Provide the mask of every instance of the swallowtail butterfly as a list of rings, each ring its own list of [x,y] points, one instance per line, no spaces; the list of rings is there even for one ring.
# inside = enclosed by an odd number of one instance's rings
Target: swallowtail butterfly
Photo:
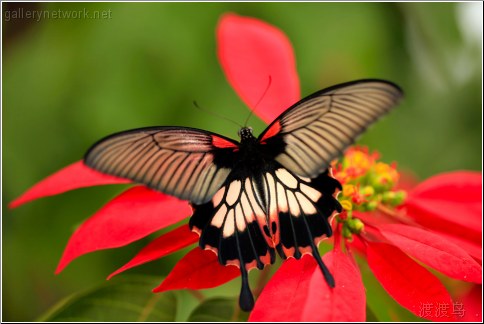
[[[402,92],[398,86],[388,81],[367,79],[341,84],[317,92],[292,105],[277,118],[256,139],[250,127],[243,127],[239,132],[240,142],[207,131],[184,127],[149,127],[116,133],[101,140],[91,147],[84,159],[86,165],[101,172],[125,178],[190,202],[194,211],[189,223],[190,228],[200,235],[199,246],[217,253],[220,264],[239,266],[242,277],[242,285],[239,302],[242,309],[248,311],[253,308],[254,300],[248,284],[248,271],[254,268],[262,269],[266,265],[274,263],[276,254],[285,259],[289,257],[300,258],[306,253],[314,256],[329,286],[334,287],[334,279],[319,255],[318,245],[323,239],[332,236],[331,217],[343,209],[335,197],[341,189],[340,183],[332,176],[330,165],[332,160],[342,155],[344,150],[369,126],[394,107],[402,96]]]

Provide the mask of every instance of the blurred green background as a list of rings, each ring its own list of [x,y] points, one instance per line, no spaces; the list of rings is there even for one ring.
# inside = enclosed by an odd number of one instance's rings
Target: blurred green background
[[[163,125],[181,125],[206,129],[236,138],[237,127],[193,107],[192,101],[196,100],[202,106],[242,123],[249,112],[226,81],[216,58],[215,28],[220,15],[229,11],[262,19],[282,29],[291,40],[295,50],[303,96],[327,86],[360,78],[383,78],[399,84],[406,92],[405,102],[390,115],[371,129],[359,142],[379,151],[386,162],[397,161],[401,169],[410,170],[421,179],[442,172],[460,169],[481,170],[482,69],[481,52],[482,4],[478,3],[88,3],[2,3],[3,26],[2,115],[3,152],[2,231],[3,321],[33,321],[64,297],[92,286],[105,284],[104,278],[131,258],[150,238],[123,248],[92,253],[76,260],[58,277],[53,273],[67,240],[77,226],[125,187],[121,186],[92,187],[36,201],[14,210],[7,209],[6,204],[44,177],[81,158],[88,147],[98,139],[113,132],[146,126]],[[367,270],[363,269],[371,309],[369,318],[384,320],[415,319],[388,299]],[[110,19],[13,19],[11,13],[19,8],[50,11],[103,10],[110,13]],[[183,252],[130,271],[165,276]],[[237,281],[211,291],[207,294],[235,296],[239,290]],[[257,133],[263,129],[263,123],[255,118],[250,121]]]

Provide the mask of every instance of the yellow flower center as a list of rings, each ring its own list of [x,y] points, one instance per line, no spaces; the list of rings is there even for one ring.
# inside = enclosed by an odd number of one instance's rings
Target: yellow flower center
[[[406,197],[406,191],[397,191],[394,189],[400,177],[395,164],[388,164],[378,160],[379,156],[377,152],[369,153],[368,148],[354,147],[349,149],[338,163],[333,164],[333,170],[334,176],[344,185],[338,198],[344,210],[336,220],[343,224],[342,233],[345,238],[351,240],[353,234],[358,234],[364,229],[364,225],[362,221],[354,216],[353,211],[362,212],[372,211],[382,205],[391,208],[395,207],[403,203]]]

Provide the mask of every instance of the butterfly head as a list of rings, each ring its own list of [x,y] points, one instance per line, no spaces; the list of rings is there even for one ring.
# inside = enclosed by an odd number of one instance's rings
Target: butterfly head
[[[242,127],[238,132],[239,138],[240,136],[241,141],[252,139],[254,138],[253,133],[252,134],[253,130],[252,127]]]

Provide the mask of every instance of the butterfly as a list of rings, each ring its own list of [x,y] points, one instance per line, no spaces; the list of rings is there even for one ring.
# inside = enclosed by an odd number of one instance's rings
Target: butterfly
[[[151,188],[190,202],[194,212],[189,221],[190,228],[200,236],[199,243],[201,248],[215,252],[221,265],[234,265],[240,268],[242,281],[239,303],[242,310],[249,311],[254,307],[254,299],[249,286],[248,271],[255,268],[261,269],[275,262],[276,253],[283,259],[291,257],[299,259],[306,253],[315,258],[328,285],[334,287],[334,278],[322,260],[318,251],[318,243],[332,235],[331,218],[343,209],[336,198],[342,186],[332,175],[330,164],[372,124],[398,104],[404,92],[396,85],[384,80],[366,79],[341,84],[318,91],[289,107],[256,138],[250,127],[242,127],[239,132],[240,142],[208,131],[185,127],[149,127],[120,132],[101,139],[88,150],[83,161],[87,166],[104,173],[130,179]]]

